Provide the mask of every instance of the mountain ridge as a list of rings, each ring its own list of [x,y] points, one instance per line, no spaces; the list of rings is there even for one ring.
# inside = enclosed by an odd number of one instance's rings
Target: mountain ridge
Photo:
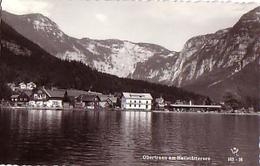
[[[73,38],[69,38],[69,46],[65,52],[63,48],[61,52],[53,55],[61,59],[74,60],[80,61],[93,68],[105,73],[109,73],[121,77],[127,77],[133,79],[141,80],[168,85],[172,85],[185,88],[194,92],[209,96],[220,101],[227,88],[234,89],[224,82],[230,82],[229,78],[238,75],[239,72],[244,73],[244,68],[248,65],[256,63],[259,57],[260,47],[260,20],[259,16],[260,10],[260,6],[256,8],[242,15],[238,22],[229,28],[219,30],[214,33],[191,37],[185,44],[182,50],[179,52],[172,51],[158,45],[146,43],[137,43],[115,39],[100,40],[96,40],[88,38],[77,39]],[[255,98],[259,98],[249,86],[249,91],[253,93],[251,96]],[[248,87],[246,81],[243,85],[239,85],[240,89],[244,89]],[[222,89],[214,87],[224,85]],[[240,74],[242,78],[246,78],[246,75]],[[239,93],[243,97],[248,94]],[[258,88],[257,81],[254,86]],[[257,75],[259,73],[254,71],[252,72]],[[233,90],[234,93],[238,93],[237,90]],[[222,93],[215,93],[216,90]],[[258,77],[254,75],[250,77]]]
[[[3,14],[3,19],[7,22],[13,27],[20,33],[25,36],[30,40],[36,43],[48,52],[53,55],[61,59],[65,59],[74,60],[80,61],[91,67],[103,72],[116,75],[120,77],[126,77],[132,73],[135,67],[138,62],[142,62],[146,60],[155,54],[175,54],[175,52],[158,45],[146,43],[138,43],[132,42],[125,40],[111,39],[103,40],[99,40],[87,38],[83,38],[79,39],[66,35],[63,31],[58,28],[57,24],[50,20],[46,21],[48,18],[42,15],[36,14],[33,22],[28,21],[27,15],[14,15],[5,11]],[[124,58],[125,62],[129,63],[125,65],[120,60]],[[37,26],[33,24],[36,20]],[[29,14],[30,20],[32,15],[33,14]],[[26,33],[24,29],[28,29]],[[45,26],[46,24],[52,26]]]
[[[120,93],[124,91],[135,92],[149,92],[155,97],[162,96],[169,100],[175,100],[179,99],[184,100],[193,100],[199,102],[204,99],[204,97],[172,86],[170,87],[157,84],[153,84],[143,81],[137,80],[133,80],[126,78],[119,78],[115,76],[104,73],[101,73],[79,62],[73,61],[62,60],[49,54],[39,46],[21,35],[2,20],[1,26],[2,32],[1,40],[2,48],[0,59],[0,80],[4,80],[6,82],[26,82],[33,81],[39,86],[80,89],[85,90],[91,90],[107,94],[114,93]]]

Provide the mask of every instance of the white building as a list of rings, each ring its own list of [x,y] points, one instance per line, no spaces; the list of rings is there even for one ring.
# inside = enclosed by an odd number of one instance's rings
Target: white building
[[[43,88],[36,91],[32,94],[32,98],[30,102],[29,101],[29,106],[34,107],[35,107],[42,108],[40,107],[49,108],[53,108],[62,109],[63,107],[63,100],[65,92],[65,90],[53,89],[54,90],[48,89]]]
[[[165,103],[164,98],[160,97],[161,98],[156,98],[155,101],[156,107],[155,105],[156,109],[164,109]]]
[[[124,92],[122,97],[121,100],[121,108],[124,109],[141,110],[151,110],[152,105],[152,101],[153,99],[150,93],[132,93]]]
[[[28,88],[27,87],[25,83],[24,82],[20,82],[22,83],[19,83],[19,88],[24,90]]]
[[[34,90],[32,89],[36,88],[36,84],[32,82],[26,83],[22,82],[18,84],[20,85],[17,87],[17,88],[21,90]],[[11,85],[15,87],[11,88],[13,91],[16,89],[15,84],[14,85],[10,84],[8,85],[12,86]]]
[[[34,90],[32,89],[36,88],[36,84],[32,82],[30,82],[26,84],[27,90]]]

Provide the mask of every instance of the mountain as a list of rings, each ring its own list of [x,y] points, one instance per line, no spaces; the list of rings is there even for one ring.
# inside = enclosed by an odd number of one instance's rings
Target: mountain
[[[150,92],[155,97],[162,96],[169,100],[175,100],[179,99],[184,100],[193,100],[196,102],[201,102],[204,98],[203,96],[194,94],[172,86],[171,87],[163,85],[154,84],[138,80],[133,80],[126,78],[121,78],[94,70],[91,68],[80,62],[63,60],[53,56],[48,53],[36,44],[27,39],[17,32],[3,21],[1,25],[2,36],[1,41],[2,49],[0,59],[0,85],[3,79],[6,82],[19,82],[23,81],[27,82],[32,81],[39,85],[60,87],[61,88],[73,88],[85,90],[92,90],[104,93],[120,93],[124,91],[137,92]]]
[[[195,37],[188,42],[196,42],[196,40],[201,40],[203,41],[201,45],[195,49],[194,53],[190,56],[184,65],[178,81],[184,88],[206,95],[214,96],[216,98],[220,100],[226,91],[230,91],[240,96],[244,100],[254,100],[257,105],[258,102],[258,107],[259,109],[260,93],[260,69],[259,65],[260,51],[260,7],[258,7],[253,10],[243,15],[237,23],[231,28],[219,31],[214,34],[210,34],[205,36]],[[190,78],[187,73],[190,73]]]
[[[40,14],[19,15],[15,15],[5,12],[3,14],[3,19],[5,20],[20,33],[32,41],[36,43],[51,54],[62,59],[77,60],[97,70],[122,77],[126,77],[138,80],[142,80],[160,84],[177,86],[198,93],[209,96],[218,101],[222,100],[225,93],[229,91],[239,96],[244,102],[247,100],[260,101],[259,88],[259,78],[260,30],[260,7],[257,7],[242,16],[236,24],[232,27],[220,30],[214,33],[194,37],[188,40],[180,52],[172,51],[157,45],[145,43],[135,43],[128,41],[117,40],[113,39],[105,40],[95,40],[87,38],[78,39],[70,37],[60,30],[56,24],[46,17]]]
[[[259,77],[260,77],[259,59],[260,51],[260,6],[242,16],[239,20],[233,27],[217,31],[216,33],[198,36],[192,38],[187,41],[178,56],[150,60],[138,64],[135,71],[131,77],[144,80],[150,80],[176,86],[182,87],[195,92],[210,96],[218,100],[221,100],[226,91],[230,91],[238,95],[245,100],[251,97],[251,100],[259,101],[260,83]]]
[[[195,81],[209,75],[209,74],[213,72],[216,78],[212,80],[209,80],[209,84],[222,80],[226,76],[232,75],[242,70],[246,66],[251,63],[254,63],[259,56],[259,46],[260,6],[241,17],[241,19],[231,28],[220,30],[213,34],[210,34],[194,37],[190,39],[185,43],[184,47],[178,56],[169,58],[166,60],[162,58],[156,59],[157,63],[154,60],[148,61],[138,65],[132,77],[135,78],[142,78],[146,80],[153,78],[153,82],[160,82],[162,81],[166,83],[184,87],[188,85],[194,84]],[[217,77],[216,73],[221,73]]]
[[[95,40],[87,38],[77,39],[69,36],[64,33],[59,27],[59,26],[48,18],[40,14],[15,15],[4,11],[2,15],[3,20],[4,20],[18,32],[30,40],[37,44],[49,53],[61,59],[64,59],[80,61],[89,66],[100,71],[111,74],[116,75],[120,77],[126,77],[132,74],[135,69],[137,63],[146,61],[149,58],[155,56],[165,56],[165,57],[174,55],[176,52],[169,50],[158,45],[145,43],[134,43],[129,41],[125,41],[113,39],[105,40]]]

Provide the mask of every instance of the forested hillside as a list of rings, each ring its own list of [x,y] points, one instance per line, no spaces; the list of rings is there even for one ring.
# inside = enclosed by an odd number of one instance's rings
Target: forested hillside
[[[119,78],[115,76],[99,72],[79,62],[62,60],[52,56],[37,45],[20,35],[8,25],[2,21],[1,29],[2,27],[2,38],[1,42],[2,46],[2,50],[0,58],[0,75],[2,82],[18,82],[25,81],[23,82],[33,81],[39,85],[52,86],[63,88],[72,88],[96,91],[104,93],[120,93],[124,91],[137,92],[150,92],[155,97],[162,96],[169,100],[173,101],[178,99],[185,100],[192,100],[200,103],[204,97],[183,90],[172,86],[171,87],[163,85],[154,84],[143,81]]]

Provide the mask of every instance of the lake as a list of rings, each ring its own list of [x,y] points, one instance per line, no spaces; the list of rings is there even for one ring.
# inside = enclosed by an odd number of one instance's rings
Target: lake
[[[0,164],[45,164],[88,165],[92,166],[99,165],[111,166],[138,165],[138,166],[155,165],[183,166],[190,165],[230,165],[253,166],[258,165],[260,122],[259,116],[247,115],[249,116],[196,113],[176,113],[113,111],[90,111],[86,112],[80,111],[16,110],[0,110]],[[232,153],[231,148],[237,148],[238,151]],[[235,158],[237,160],[233,162],[229,161]]]

